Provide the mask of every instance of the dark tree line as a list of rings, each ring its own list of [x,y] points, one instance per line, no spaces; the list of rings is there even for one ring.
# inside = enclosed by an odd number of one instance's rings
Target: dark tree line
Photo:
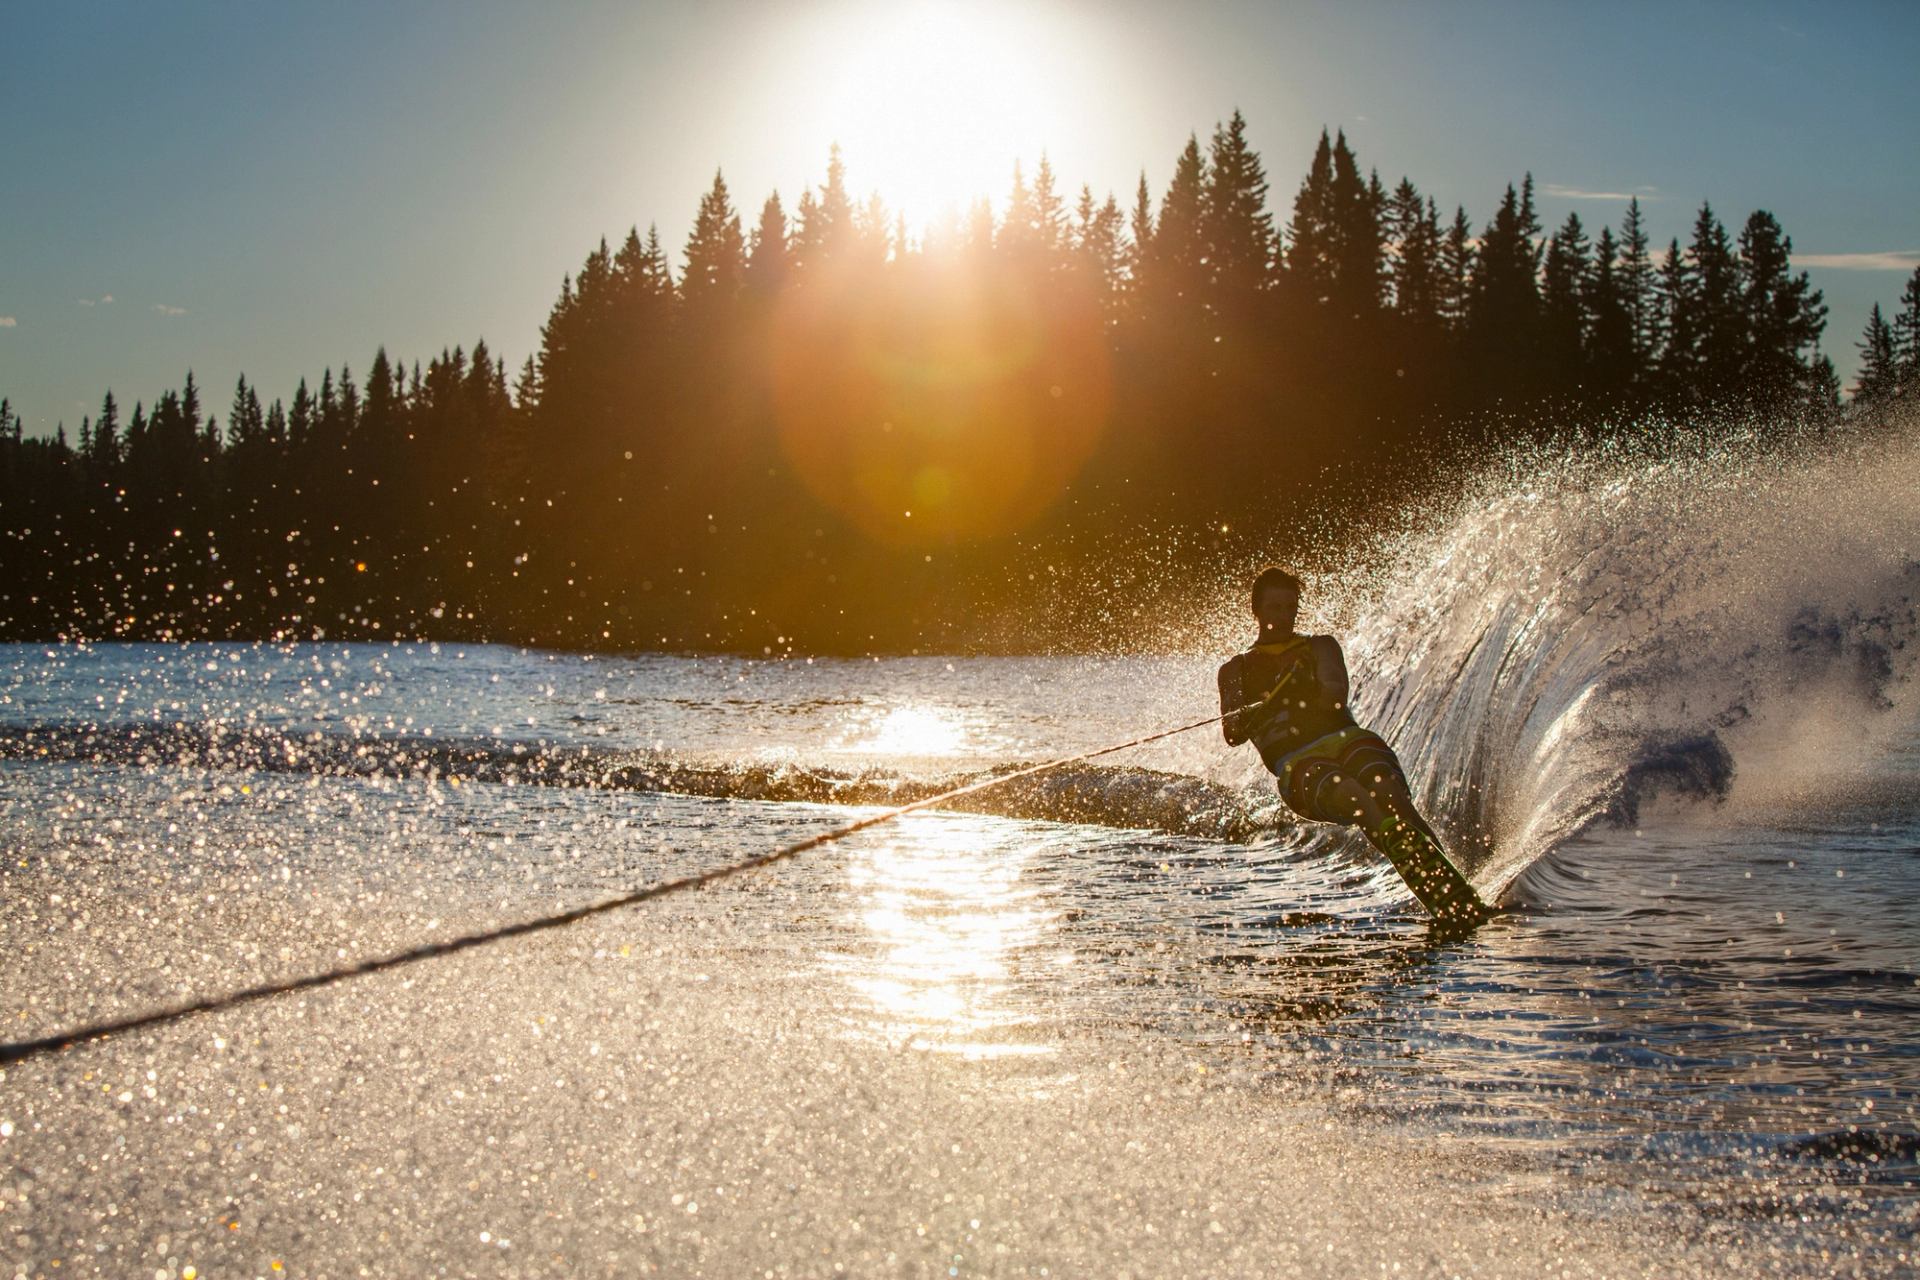
[[[1920,399],[1920,266],[1906,282],[1894,320],[1889,324],[1877,303],[1873,308],[1858,346],[1862,360],[1855,391],[1855,404],[1871,411]]]
[[[1143,176],[1131,203],[1061,188],[1049,160],[1016,172],[1000,217],[983,201],[914,241],[877,198],[855,200],[836,149],[823,182],[788,210],[776,193],[748,218],[717,173],[676,264],[654,230],[597,246],[562,286],[534,354],[513,378],[483,342],[405,367],[378,350],[359,383],[345,365],[269,404],[243,376],[221,418],[192,379],[125,417],[111,393],[71,441],[24,439],[11,409],[0,404],[0,636],[433,637],[590,646],[842,650],[1035,641],[1008,621],[1042,600],[1058,626],[1096,646],[1144,634],[1140,602],[1219,551],[1225,529],[1250,527],[1262,540],[1399,501],[1412,481],[1468,451],[1551,430],[1634,431],[1639,423],[1833,415],[1839,388],[1819,345],[1826,311],[1772,214],[1753,212],[1734,235],[1703,205],[1687,244],[1650,245],[1638,203],[1593,235],[1576,215],[1545,235],[1529,179],[1506,190],[1486,223],[1363,169],[1343,136],[1322,134],[1284,225],[1275,223],[1264,166],[1238,113],[1205,143],[1190,137],[1157,204]],[[1913,388],[1920,274],[1893,322],[1869,325],[1860,398],[1881,401]]]

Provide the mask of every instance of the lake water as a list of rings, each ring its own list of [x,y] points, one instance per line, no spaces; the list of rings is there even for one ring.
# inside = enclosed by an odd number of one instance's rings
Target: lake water
[[[1345,639],[1360,715],[1399,747],[1422,803],[1483,891],[1518,907],[1464,940],[1437,937],[1389,868],[1349,834],[1290,822],[1254,756],[1203,730],[891,822],[770,868],[568,927],[16,1062],[0,1078],[0,1275],[961,1276],[1911,1274],[1920,1220],[1920,722],[1914,698],[1920,458],[1907,446],[1837,451],[1817,462],[1584,463],[1508,477],[1316,576],[1309,622]],[[1214,663],[1247,640],[1227,591],[1182,656],[828,659],[564,655],[476,645],[13,646],[0,651],[0,1011],[9,1041],[364,960],[740,860],[997,768],[1063,756],[1211,714]]]

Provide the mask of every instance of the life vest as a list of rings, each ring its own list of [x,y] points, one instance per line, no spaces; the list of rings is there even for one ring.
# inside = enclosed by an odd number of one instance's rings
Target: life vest
[[[1279,694],[1277,710],[1249,735],[1270,769],[1286,756],[1327,735],[1355,726],[1355,721],[1345,705],[1335,701],[1318,679],[1317,663],[1310,637],[1296,635],[1282,641],[1256,644],[1233,659],[1238,668],[1242,707],[1264,699],[1283,679],[1287,682]]]

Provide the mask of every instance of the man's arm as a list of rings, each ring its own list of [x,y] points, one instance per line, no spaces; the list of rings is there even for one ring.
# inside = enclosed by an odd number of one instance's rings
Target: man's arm
[[[1217,681],[1223,718],[1220,725],[1227,745],[1236,746],[1248,740],[1242,702],[1242,692],[1237,659],[1231,659],[1218,669]]]
[[[1340,707],[1347,707],[1350,697],[1350,678],[1339,641],[1331,636],[1317,636],[1310,642],[1314,647],[1316,673],[1318,681],[1328,696]]]

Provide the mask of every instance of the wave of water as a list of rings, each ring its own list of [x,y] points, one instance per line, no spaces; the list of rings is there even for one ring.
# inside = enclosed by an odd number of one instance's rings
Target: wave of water
[[[1427,530],[1365,553],[1383,584],[1360,608],[1348,660],[1357,671],[1398,673],[1355,690],[1356,713],[1395,743],[1421,786],[1424,801],[1466,856],[1484,893],[1527,899],[1545,873],[1528,874],[1568,838],[1605,819],[1630,825],[1656,795],[1718,804],[1747,798],[1817,806],[1871,786],[1879,768],[1916,740],[1915,660],[1920,646],[1920,430],[1823,438],[1788,447],[1731,446],[1663,460],[1606,450],[1581,458],[1537,458],[1484,477]]]
[[[237,728],[209,723],[0,726],[0,759],[202,768],[360,778],[402,778],[660,793],[753,801],[878,806],[909,804],[953,787],[1017,770],[1018,764],[960,773],[915,774],[880,768],[842,769],[784,761],[703,762],[659,753],[575,745],[429,737],[362,738],[330,733]],[[1216,842],[1244,843],[1285,826],[1276,802],[1194,776],[1151,769],[1081,763],[956,799],[955,810],[1016,818],[1158,832]]]

